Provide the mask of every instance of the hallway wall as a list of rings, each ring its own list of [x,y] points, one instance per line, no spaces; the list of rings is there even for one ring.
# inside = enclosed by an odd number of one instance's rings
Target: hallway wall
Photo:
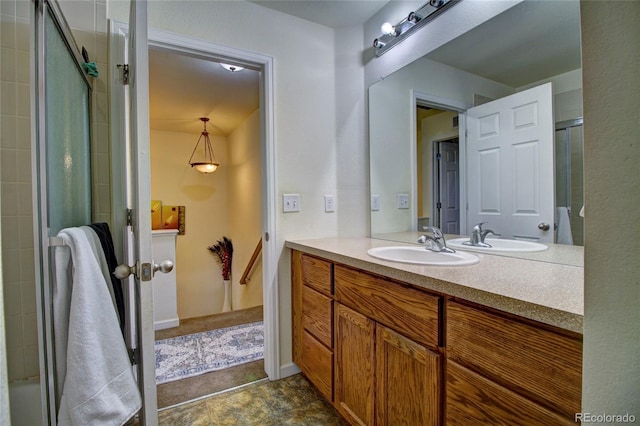
[[[206,248],[225,236],[229,236],[228,171],[227,138],[211,135],[212,146],[217,160],[221,165],[214,173],[207,175],[201,174],[187,164],[199,135],[152,130],[150,139],[151,155],[151,200],[160,200],[165,205],[185,206],[185,235],[177,235],[175,266],[176,270],[178,315],[180,319],[203,316],[221,312],[224,294],[224,287],[220,269],[214,257]]]
[[[262,180],[260,124],[260,111],[256,110],[251,116],[228,137],[229,161],[229,225],[234,247],[234,255],[232,268],[233,288],[233,309],[245,309],[263,304],[262,268],[261,255],[257,260],[248,280],[247,284],[241,285],[239,281],[262,233]]]

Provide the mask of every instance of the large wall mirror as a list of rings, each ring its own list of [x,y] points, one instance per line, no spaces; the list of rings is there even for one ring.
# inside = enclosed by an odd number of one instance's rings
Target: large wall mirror
[[[414,243],[425,225],[437,226],[450,235],[468,236],[476,220],[487,221],[486,227],[499,230],[507,238],[539,240],[554,248],[543,253],[515,254],[520,257],[582,266],[583,223],[582,87],[579,1],[524,1],[370,86],[369,98],[371,211],[371,238]],[[540,90],[549,90],[549,100],[532,110],[531,120],[523,119],[526,126],[548,116],[546,131],[549,136],[544,146],[548,154],[540,155],[542,145],[528,144],[526,149],[501,159],[520,172],[527,169],[538,181],[528,180],[511,194],[505,193],[504,186],[497,181],[495,192],[478,201],[483,205],[493,200],[514,203],[524,200],[529,203],[521,216],[532,216],[533,230],[512,222],[508,215],[477,216],[467,205],[477,203],[478,182],[498,178],[491,172],[492,156],[478,157],[469,146],[469,133],[487,131],[488,115],[483,110],[513,97]],[[507,222],[513,229],[506,236]],[[485,171],[475,170],[482,163]],[[490,253],[511,256],[514,253]],[[473,121],[480,115],[480,124]],[[529,189],[538,191],[534,196]],[[550,225],[546,232],[543,225]]]

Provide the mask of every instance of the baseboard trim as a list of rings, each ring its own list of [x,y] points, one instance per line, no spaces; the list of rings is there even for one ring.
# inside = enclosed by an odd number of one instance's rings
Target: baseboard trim
[[[166,320],[158,321],[154,322],[154,330],[156,331],[171,328],[176,327],[180,325],[179,317],[175,317],[177,318]]]
[[[297,365],[295,363],[291,362],[280,367],[280,378],[283,378],[291,376],[300,373],[301,371]]]

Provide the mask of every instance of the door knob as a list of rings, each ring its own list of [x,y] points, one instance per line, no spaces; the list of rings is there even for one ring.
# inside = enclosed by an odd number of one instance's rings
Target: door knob
[[[549,231],[550,229],[550,225],[547,223],[541,222],[538,226],[539,229],[543,231]]]
[[[170,260],[167,259],[160,262],[160,264],[154,263],[153,266],[153,272],[155,275],[155,272],[159,271],[163,273],[168,273],[172,271],[174,266],[174,263]]]
[[[113,273],[114,276],[119,279],[124,279],[133,274],[136,277],[136,273],[137,265],[131,266],[126,265],[128,264],[121,264],[116,267]]]

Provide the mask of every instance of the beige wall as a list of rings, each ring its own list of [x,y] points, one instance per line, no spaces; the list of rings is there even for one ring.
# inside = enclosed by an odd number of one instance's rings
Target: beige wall
[[[207,247],[214,244],[225,235],[232,240],[234,248],[232,275],[232,306],[234,310],[262,305],[262,265],[259,259],[250,277],[249,285],[239,285],[240,278],[261,234],[261,189],[260,114],[258,109],[227,137],[210,135],[213,149],[217,160],[221,165],[214,173],[207,175],[199,174],[187,164],[199,135],[151,130],[151,195],[153,200],[161,200],[164,205],[182,205],[186,206],[185,235],[177,236],[176,270],[178,315],[182,319],[204,316],[222,312],[224,289],[220,267]]]
[[[240,309],[263,305],[262,281],[262,262],[259,256],[249,278],[248,284],[240,285],[239,281],[246,267],[261,236],[262,224],[261,218],[262,206],[262,192],[260,134],[260,113],[257,109],[251,116],[228,137],[229,161],[229,196],[228,200],[229,210],[229,226],[234,245],[233,276],[233,303],[234,309]]]
[[[640,417],[640,250],[640,175],[638,168],[640,157],[640,80],[638,72],[640,64],[640,2],[615,2],[581,1],[581,8],[584,114],[586,211],[585,216],[585,273],[583,411],[598,414],[634,414],[637,422]]]
[[[224,287],[220,269],[213,256],[206,248],[225,236],[233,238],[229,233],[228,182],[229,169],[226,138],[211,136],[212,147],[217,160],[221,165],[213,174],[207,175],[199,173],[187,164],[199,135],[152,130],[150,139],[151,153],[151,196],[153,200],[161,200],[164,205],[182,205],[186,207],[185,220],[185,235],[177,235],[176,254],[176,270],[178,315],[180,319],[192,318],[221,312],[223,303]]]

